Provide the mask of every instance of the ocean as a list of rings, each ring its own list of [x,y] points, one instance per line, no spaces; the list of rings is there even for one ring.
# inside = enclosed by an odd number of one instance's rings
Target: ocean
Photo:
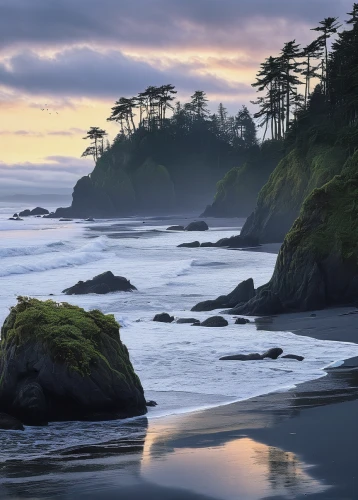
[[[107,314],[114,314],[120,325],[120,336],[129,349],[131,360],[144,388],[146,398],[157,401],[158,407],[148,409],[148,420],[219,406],[276,391],[284,391],[300,383],[325,376],[325,367],[338,365],[342,360],[358,355],[357,344],[317,340],[287,332],[270,332],[257,329],[254,320],[245,325],[236,325],[233,317],[228,315],[229,326],[225,328],[193,327],[187,324],[163,324],[151,321],[156,313],[167,312],[178,318],[193,317],[201,320],[217,313],[194,313],[189,310],[198,302],[228,293],[242,281],[252,277],[257,287],[266,283],[272,275],[277,256],[271,253],[210,248],[177,248],[178,244],[195,240],[214,242],[221,238],[239,234],[243,219],[226,220],[208,219],[210,230],[202,233],[168,232],[166,228],[177,221],[173,218],[130,218],[90,222],[78,221],[61,222],[53,219],[26,218],[22,221],[7,220],[16,210],[3,203],[0,208],[0,319],[1,325],[19,295],[70,302],[86,309],[98,309]],[[133,420],[96,423],[52,423],[46,428],[26,428],[25,432],[1,432],[0,476],[6,483],[23,480],[9,475],[8,465],[17,461],[32,463],[47,457],[60,458],[67,450],[125,439],[141,439],[141,427]],[[61,290],[109,270],[130,280],[139,290],[131,293],[113,293],[105,295],[65,296]],[[297,354],[306,357],[302,363],[290,360],[269,360],[244,363],[218,361],[221,356],[239,353],[263,352],[272,347],[281,347],[286,354]],[[195,219],[186,215],[188,222]]]

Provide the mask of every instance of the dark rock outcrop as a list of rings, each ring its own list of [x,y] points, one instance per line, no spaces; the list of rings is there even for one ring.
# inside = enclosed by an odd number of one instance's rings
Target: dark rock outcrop
[[[215,244],[211,242],[203,242],[205,243],[201,243],[200,246],[201,247],[205,248],[206,247],[215,247]]]
[[[146,406],[149,407],[155,407],[159,404],[155,401],[151,400],[147,401],[146,402]]]
[[[0,430],[19,430],[23,431],[24,427],[21,421],[9,415],[0,412]]]
[[[296,355],[289,354],[287,355],[282,356],[282,359],[290,359],[299,361],[303,361],[305,357]]]
[[[158,322],[167,323],[171,323],[174,321],[174,317],[169,315],[168,313],[161,313],[154,316],[153,321]]]
[[[283,352],[284,351],[280,348],[273,348],[262,354],[257,353],[253,353],[246,355],[242,354],[226,356],[220,358],[220,360],[231,360],[246,361],[259,360],[263,360],[267,358],[274,360],[278,359],[278,358]]]
[[[113,316],[105,316],[99,311],[85,311],[78,307],[64,303],[59,304],[49,300],[44,302],[34,299],[19,297],[17,306],[12,308],[1,329],[0,388],[0,406],[3,411],[29,425],[43,425],[50,421],[98,419],[98,414],[107,419],[122,418],[145,414],[147,410],[142,386],[132,367],[127,349],[120,340],[119,327]]]
[[[280,356],[283,354],[283,350],[280,348],[271,348],[262,355],[262,359],[269,358],[275,360]]]
[[[224,327],[228,326],[228,324],[227,320],[220,316],[215,316],[213,317],[208,318],[199,324],[201,325],[199,326],[206,327]]]
[[[23,219],[18,216],[16,217],[11,217],[7,220],[11,220],[22,221]]]
[[[206,311],[210,311],[216,309],[228,307],[234,307],[247,302],[254,297],[255,293],[254,284],[253,280],[251,278],[239,284],[232,292],[227,295],[220,296],[214,300],[210,300],[199,303],[190,310],[198,312]]]
[[[239,235],[235,236],[233,236],[229,238],[225,238],[221,239],[214,244],[215,247],[239,248],[242,248],[255,247],[259,246],[259,242],[257,238],[252,236],[248,236],[246,237]]]
[[[19,216],[22,217],[33,216],[44,215],[48,215],[49,213],[50,212],[46,209],[39,207],[37,207],[32,210],[27,209],[19,213]]]
[[[184,226],[176,225],[172,226],[171,226],[166,229],[168,231],[185,231]]]
[[[178,245],[178,248],[196,248],[200,247],[200,243],[199,241],[195,241],[190,243],[185,243]]]
[[[185,231],[207,231],[209,228],[207,224],[203,221],[196,221],[189,224],[189,225],[185,227]]]
[[[245,355],[241,354],[228,356],[221,357],[220,360],[230,360],[245,361],[260,360],[264,359],[261,357],[263,356],[258,353],[250,353],[252,354]]]
[[[237,318],[235,322],[235,324],[240,325],[244,325],[250,323],[250,320],[245,318]]]
[[[196,325],[200,324],[200,321],[194,318],[180,318],[175,322],[178,324],[196,324]]]
[[[113,275],[111,271],[106,272],[94,277],[93,279],[85,281],[86,282],[80,281],[75,285],[62,291],[67,295],[79,295],[92,293],[99,294],[104,294],[112,292],[122,291],[129,292],[137,289],[130,282],[130,281],[123,277]]]

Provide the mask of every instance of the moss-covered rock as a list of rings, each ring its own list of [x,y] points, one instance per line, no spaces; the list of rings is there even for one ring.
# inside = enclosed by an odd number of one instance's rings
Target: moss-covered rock
[[[316,144],[307,149],[297,147],[282,159],[259,194],[255,211],[250,215],[243,228],[241,234],[245,236],[250,235],[257,237],[262,243],[269,242],[281,242],[298,215],[303,202],[313,189],[320,187],[330,180],[335,175],[341,172],[347,157],[346,150],[339,146],[331,146]]]
[[[330,306],[356,304],[358,297],[358,152],[346,162],[342,175],[336,176],[329,182],[319,189],[315,189],[303,204],[300,214],[285,239],[279,254],[273,276],[269,283],[257,290],[255,297],[246,304],[233,309],[229,312],[245,314],[263,314],[290,311],[304,311],[324,308]]]
[[[30,424],[41,424],[50,421],[100,418],[119,418],[144,414],[146,410],[143,389],[130,361],[127,348],[122,344],[119,334],[119,326],[112,315],[104,315],[97,310],[87,312],[80,308],[66,303],[59,304],[52,301],[41,301],[31,298],[19,297],[17,305],[11,309],[1,330],[0,383],[0,409]]]

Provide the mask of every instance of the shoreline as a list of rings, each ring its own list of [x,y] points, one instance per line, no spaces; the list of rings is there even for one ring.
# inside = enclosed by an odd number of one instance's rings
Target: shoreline
[[[321,378],[299,384],[295,388],[271,393],[201,411],[170,417],[162,417],[165,422],[149,423],[153,433],[171,449],[171,442],[175,441],[176,454],[183,453],[183,448],[191,441],[192,451],[203,445],[203,441],[208,443],[208,455],[218,453],[218,449],[237,439],[248,439],[273,449],[281,458],[274,464],[282,476],[294,454],[297,468],[307,469],[312,485],[307,478],[305,490],[293,492],[297,485],[291,477],[287,490],[276,496],[255,496],[254,491],[241,498],[291,498],[294,493],[294,498],[341,499],[354,499],[356,494],[355,465],[358,454],[354,445],[357,440],[355,436],[356,428],[355,416],[358,411],[358,358],[348,358],[341,366],[327,369]],[[327,324],[331,324],[331,333],[328,339],[358,344],[358,326],[354,326],[355,318],[354,308],[336,308],[316,312],[316,317],[307,317],[306,313],[289,314],[272,318],[272,322],[268,331],[281,331],[294,322],[299,324],[296,328],[287,330],[299,335],[321,339]],[[266,329],[268,323],[260,324],[259,318],[256,323],[260,329]]]
[[[131,419],[123,422],[123,426],[137,429],[141,436],[139,444],[122,437],[107,443],[100,441],[92,446],[58,450],[61,458],[45,454],[32,462],[8,460],[2,464],[0,497],[5,499],[24,498],[35,500],[44,498],[111,500],[120,497],[132,499],[195,500],[255,500],[273,498],[291,498],[354,499],[356,488],[354,479],[357,454],[355,444],[355,416],[358,410],[358,358],[348,358],[341,367],[322,369],[322,376],[289,389],[281,389],[257,396],[175,414]],[[358,344],[357,310],[350,306],[313,312],[256,318],[253,323],[257,330],[286,332],[327,341],[333,340]],[[264,247],[245,251],[277,253],[279,245]],[[277,365],[278,369],[289,369],[290,361],[283,366]]]

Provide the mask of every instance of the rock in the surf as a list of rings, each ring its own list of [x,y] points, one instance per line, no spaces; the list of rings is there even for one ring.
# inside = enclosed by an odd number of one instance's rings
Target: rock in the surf
[[[250,323],[250,320],[245,318],[238,318],[235,320],[235,324],[240,325],[244,325]]]
[[[240,354],[221,357],[220,360],[235,360],[242,361],[263,360],[269,358],[273,360],[276,360],[283,352],[284,351],[280,348],[272,348],[262,354],[257,353],[253,353],[245,355],[246,354]]]
[[[283,354],[283,350],[280,348],[271,348],[262,355],[262,357],[263,359],[268,358],[275,360],[280,356]]]
[[[178,248],[196,248],[200,247],[200,243],[199,241],[195,241],[190,243],[185,243],[178,245]]]
[[[196,221],[191,223],[185,227],[185,231],[207,231],[209,228],[205,221]]]
[[[154,316],[153,321],[158,322],[167,323],[171,323],[174,321],[174,317],[169,315],[168,313],[161,313]]]
[[[175,226],[171,226],[166,229],[168,231],[184,231],[184,226],[178,225],[173,225]]]
[[[303,361],[304,359],[304,357],[302,356],[290,354],[282,356],[282,359],[290,359],[299,361]]]
[[[126,278],[114,275],[110,270],[106,272],[94,277],[93,279],[85,281],[80,281],[75,285],[62,291],[67,295],[78,295],[94,293],[97,294],[106,294],[112,292],[124,291],[125,292],[130,292],[137,289]]]
[[[23,431],[24,427],[21,421],[9,415],[0,412],[0,429],[3,430],[19,430]]]
[[[220,316],[215,316],[213,317],[208,318],[199,324],[201,325],[199,326],[206,327],[224,327],[228,326],[228,324],[227,320]]]
[[[175,322],[178,324],[194,324],[199,325],[200,323],[200,321],[194,318],[180,318]]]
[[[42,301],[33,298],[19,297],[17,305],[11,309],[1,331],[2,339],[0,365],[0,406],[3,411],[29,425],[43,425],[50,421],[62,421],[98,419],[98,414],[107,419],[124,418],[145,414],[147,410],[142,385],[131,364],[127,348],[122,344],[119,333],[119,326],[112,315],[105,315],[96,310],[87,312],[79,307],[64,303],[59,304],[50,300]]]
[[[192,308],[191,311],[201,312],[204,311],[210,311],[216,309],[228,307],[234,307],[240,304],[245,303],[252,298],[255,294],[254,283],[251,278],[239,284],[232,292],[227,295],[223,295],[218,297],[217,299],[204,301],[199,303]]]

